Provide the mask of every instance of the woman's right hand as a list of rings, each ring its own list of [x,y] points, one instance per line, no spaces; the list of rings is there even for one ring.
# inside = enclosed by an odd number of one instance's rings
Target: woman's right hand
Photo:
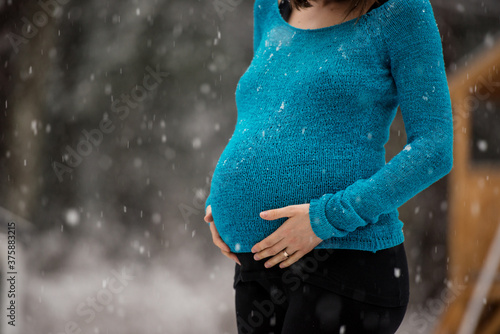
[[[208,223],[209,223],[210,230],[212,234],[213,243],[218,247],[221,249],[222,254],[233,260],[239,264],[241,265],[241,264],[235,253],[231,252],[229,246],[226,245],[222,239],[219,234],[215,226],[211,210],[211,205],[208,205],[206,209],[206,216],[205,214],[204,220]]]

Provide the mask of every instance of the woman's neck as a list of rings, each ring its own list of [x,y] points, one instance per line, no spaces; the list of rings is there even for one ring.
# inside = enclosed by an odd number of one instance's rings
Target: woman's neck
[[[311,7],[302,8],[297,10],[291,6],[291,12],[288,21],[289,24],[295,27],[303,29],[316,29],[336,25],[348,20],[356,18],[360,15],[360,9],[354,9],[346,18],[345,16],[350,4],[349,2],[336,2],[325,4],[325,0],[319,0],[311,3]],[[362,9],[365,13],[376,0],[371,0],[369,4],[368,8]]]

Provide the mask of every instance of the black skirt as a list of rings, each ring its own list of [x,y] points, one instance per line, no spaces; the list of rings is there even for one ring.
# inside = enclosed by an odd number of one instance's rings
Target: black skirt
[[[281,284],[299,285],[304,282],[318,286],[333,292],[362,302],[389,307],[395,307],[407,305],[409,300],[409,280],[407,259],[403,243],[394,247],[373,252],[347,249],[314,249],[289,267],[279,269],[279,263],[270,268],[264,268],[264,263],[272,257],[268,257],[257,261],[253,259],[254,253],[236,253],[241,265],[235,263],[234,288],[239,281],[264,280],[268,278],[281,278]]]

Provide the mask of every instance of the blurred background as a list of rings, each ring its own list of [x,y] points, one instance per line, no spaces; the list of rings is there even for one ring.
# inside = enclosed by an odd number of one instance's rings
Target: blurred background
[[[234,98],[235,85],[250,63],[252,55],[253,1],[229,0],[196,1],[192,0],[0,0],[0,274],[0,333],[236,333],[233,281],[234,262],[223,256],[213,242],[204,218],[204,204],[215,165],[234,129],[237,114]],[[410,267],[411,303],[399,333],[456,333],[460,325],[463,333],[500,333],[500,300],[496,232],[500,222],[500,75],[500,3],[496,0],[431,0],[441,35],[454,110],[455,162],[453,171],[399,208],[400,218],[405,224],[405,243]],[[13,227],[15,222],[16,327],[8,325],[9,288],[8,236]],[[399,110],[387,146],[387,162],[405,146],[407,137]]]

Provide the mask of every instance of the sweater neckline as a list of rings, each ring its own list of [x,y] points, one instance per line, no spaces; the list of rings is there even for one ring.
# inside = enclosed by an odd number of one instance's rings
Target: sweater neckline
[[[322,32],[326,31],[335,30],[339,30],[346,27],[350,24],[354,26],[355,21],[358,19],[357,17],[344,22],[329,26],[320,28],[312,29],[306,29],[300,28],[293,26],[286,21],[282,16],[280,11],[279,4],[276,0],[269,0],[274,2],[272,8],[273,6],[273,13],[282,24],[297,32],[306,33]],[[365,20],[375,12],[379,11],[389,3],[395,0],[389,0],[377,7],[360,16],[359,19],[358,24]]]

